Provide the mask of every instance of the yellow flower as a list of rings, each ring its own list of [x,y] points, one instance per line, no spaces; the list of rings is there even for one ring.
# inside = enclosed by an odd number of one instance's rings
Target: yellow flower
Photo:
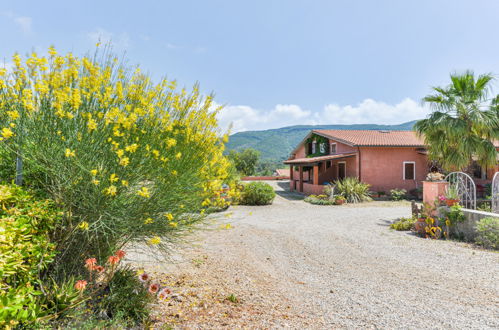
[[[12,111],[8,111],[6,112],[9,117],[13,120],[17,120],[15,119],[19,118],[19,114],[18,111],[14,110]]]
[[[91,176],[96,176],[98,172],[98,170],[96,169],[94,169],[89,172],[93,175]]]
[[[92,182],[94,185],[99,185],[100,183],[100,181],[95,179],[93,179]]]
[[[121,183],[123,186],[128,186],[128,184],[129,184],[127,180],[122,180]]]
[[[168,213],[165,215],[168,220],[168,221],[172,221],[174,218],[172,214],[170,213]]]
[[[88,222],[84,221],[82,222],[78,225],[78,227],[79,229],[84,230],[88,230],[89,226]]]
[[[175,146],[177,142],[176,140],[172,138],[168,138],[166,141],[166,143],[167,147],[171,147]]]
[[[123,157],[125,158],[121,158],[119,162],[119,164],[125,167],[130,163],[128,162],[130,162],[128,157]]]
[[[178,226],[177,222],[170,222],[169,225],[174,228],[176,228]]]
[[[69,158],[70,157],[75,157],[75,151],[70,150],[72,149],[66,148],[65,152],[65,156]]]
[[[125,149],[127,152],[131,152],[132,153],[136,151],[138,147],[138,145],[134,143],[134,144],[126,146]]]
[[[3,138],[7,139],[13,136],[14,134],[10,128],[3,128],[1,134]]]
[[[161,241],[160,237],[156,236],[148,240],[148,243],[152,245],[156,245],[161,243]]]
[[[119,158],[123,157],[124,153],[124,150],[122,149],[120,149],[116,151],[116,153]]]
[[[178,152],[175,157],[178,159],[180,159],[182,157],[182,153],[180,152]]]
[[[112,185],[110,186],[104,190],[104,192],[106,195],[115,196],[117,192],[117,190],[116,186]]]
[[[154,222],[152,218],[148,218],[144,220],[144,224],[149,224]]]
[[[145,198],[149,198],[150,196],[150,194],[148,188],[144,187],[142,187],[140,191],[139,189],[137,192],[137,196],[138,195]]]
[[[176,170],[173,170],[172,173],[172,175],[176,176],[178,173]]]
[[[114,174],[111,174],[109,179],[111,183],[116,182],[120,179],[118,177],[117,175],[113,173]]]
[[[94,119],[90,119],[87,124],[88,130],[91,131],[96,129],[97,127],[97,123]]]

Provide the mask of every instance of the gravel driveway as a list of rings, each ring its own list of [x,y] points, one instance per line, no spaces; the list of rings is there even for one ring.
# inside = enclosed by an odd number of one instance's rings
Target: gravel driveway
[[[316,206],[303,202],[297,195],[285,191],[288,182],[273,183],[279,195],[271,206],[237,206],[229,208],[222,222],[231,224],[233,229],[208,231],[200,233],[199,240],[187,255],[203,255],[207,262],[196,271],[211,283],[221,282],[227,293],[234,292],[246,303],[262,307],[254,313],[240,313],[239,317],[246,323],[224,323],[219,326],[262,328],[286,327],[299,328],[459,328],[474,329],[499,328],[498,253],[478,249],[463,243],[418,238],[409,233],[389,230],[388,224],[398,217],[411,215],[408,203],[373,202],[360,205],[328,206]]]

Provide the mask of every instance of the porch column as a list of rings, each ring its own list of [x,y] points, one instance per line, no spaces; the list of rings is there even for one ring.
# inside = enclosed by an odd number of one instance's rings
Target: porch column
[[[294,167],[291,163],[290,166],[290,189],[291,191],[295,190],[294,183]]]
[[[303,192],[303,166],[301,165],[299,165],[299,192]]]
[[[313,183],[314,185],[318,185],[319,183],[319,167],[318,165],[314,165],[313,170]]]

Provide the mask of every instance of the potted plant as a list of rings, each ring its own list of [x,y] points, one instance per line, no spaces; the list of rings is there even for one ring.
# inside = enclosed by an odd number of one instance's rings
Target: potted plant
[[[450,207],[453,206],[459,202],[459,195],[458,190],[456,186],[448,186],[445,193],[445,202],[449,208]]]
[[[335,196],[335,204],[338,205],[342,205],[346,202],[346,198],[340,195],[336,195],[338,196]]]
[[[426,181],[435,182],[443,181],[444,179],[444,175],[441,173],[434,171],[436,172],[431,172],[427,174]]]

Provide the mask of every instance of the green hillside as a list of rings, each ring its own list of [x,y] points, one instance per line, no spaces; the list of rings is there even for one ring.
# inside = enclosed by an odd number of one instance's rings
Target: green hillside
[[[300,125],[260,131],[248,131],[236,133],[230,136],[229,142],[227,144],[227,151],[234,150],[238,150],[248,148],[252,148],[261,151],[261,160],[275,160],[280,161],[286,159],[295,146],[305,137],[310,130],[315,129],[334,129],[357,130],[412,130],[415,120],[398,125],[385,125],[367,124],[345,125]]]

